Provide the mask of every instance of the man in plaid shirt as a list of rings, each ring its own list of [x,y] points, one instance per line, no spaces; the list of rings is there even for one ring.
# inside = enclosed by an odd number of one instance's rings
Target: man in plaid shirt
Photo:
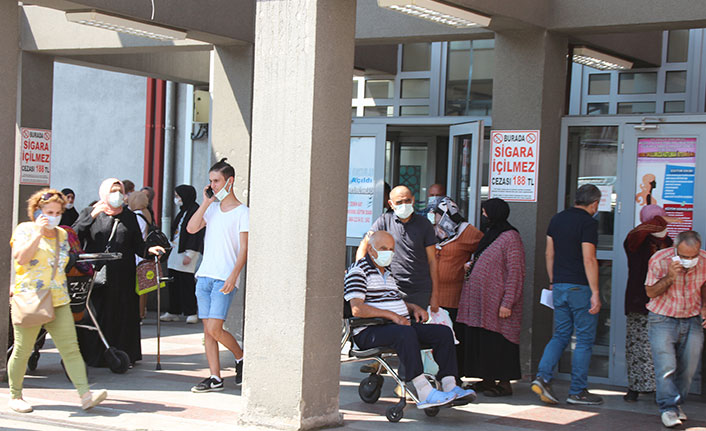
[[[699,365],[704,336],[702,327],[706,327],[706,252],[701,249],[701,237],[696,231],[681,232],[677,237],[674,248],[664,249],[654,254],[650,261],[645,286],[647,296],[651,298],[647,306],[649,336],[653,355],[657,386],[656,399],[660,409],[662,422],[667,428],[679,425],[687,418],[681,407],[689,391],[693,377]]]

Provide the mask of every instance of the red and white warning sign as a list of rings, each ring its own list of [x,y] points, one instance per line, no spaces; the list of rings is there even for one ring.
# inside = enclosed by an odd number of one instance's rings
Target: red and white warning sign
[[[20,184],[29,185],[50,185],[51,161],[51,131],[43,129],[21,128],[20,175]]]
[[[499,198],[511,202],[537,202],[537,183],[539,154],[540,130],[523,131],[519,130],[497,130],[491,132],[490,176],[489,181],[489,198]]]

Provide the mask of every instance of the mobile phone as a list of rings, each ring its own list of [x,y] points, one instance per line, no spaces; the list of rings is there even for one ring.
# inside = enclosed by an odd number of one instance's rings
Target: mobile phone
[[[212,198],[214,195],[213,191],[210,185],[206,190],[206,194],[208,198]]]

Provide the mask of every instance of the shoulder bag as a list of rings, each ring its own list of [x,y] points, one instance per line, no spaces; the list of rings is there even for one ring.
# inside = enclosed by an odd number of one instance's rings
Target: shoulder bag
[[[51,286],[46,289],[24,290],[13,294],[11,301],[11,313],[13,325],[20,327],[34,327],[39,326],[54,320],[55,314],[52,299]],[[56,252],[52,268],[51,281],[53,282],[58,267],[60,251],[59,233],[57,230],[56,235]]]
[[[107,284],[107,264],[103,264],[103,266],[97,271],[95,275],[94,284],[103,285]],[[112,230],[105,248],[105,253],[109,253],[111,246],[111,242],[115,234],[119,220],[115,217],[113,225]]]

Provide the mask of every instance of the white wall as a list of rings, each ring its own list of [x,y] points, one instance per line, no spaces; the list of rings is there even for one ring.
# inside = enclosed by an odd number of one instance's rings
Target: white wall
[[[110,177],[132,180],[139,189],[143,180],[146,95],[146,78],[137,76],[66,64],[56,62],[54,69],[53,110],[52,127],[53,135],[51,186],[58,189],[69,187],[76,191],[76,207],[79,211],[92,201],[98,199],[98,188],[103,179]]]

